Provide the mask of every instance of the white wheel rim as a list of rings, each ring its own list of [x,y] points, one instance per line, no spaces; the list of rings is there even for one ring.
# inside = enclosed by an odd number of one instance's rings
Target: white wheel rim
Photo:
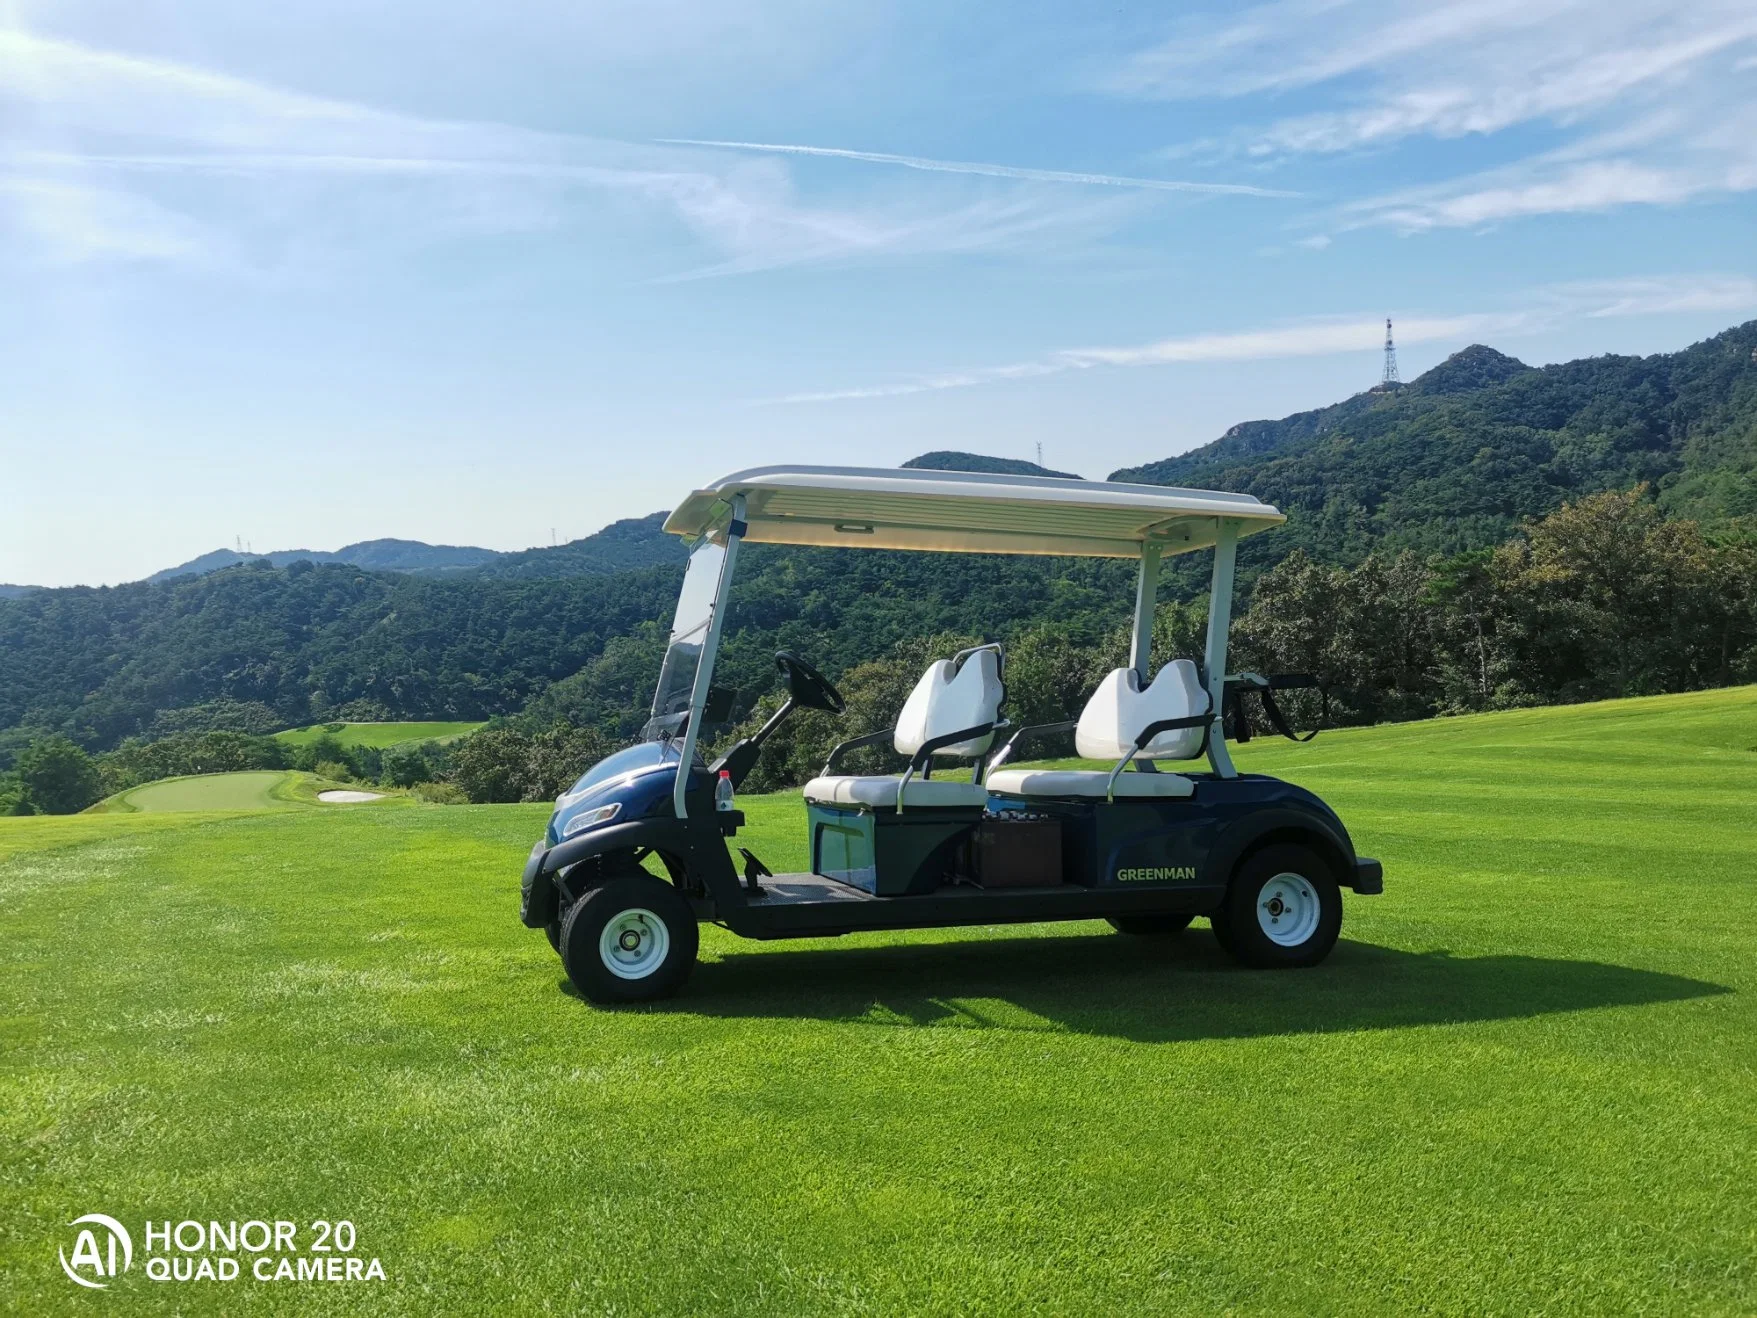
[[[628,908],[607,923],[600,936],[599,951],[602,963],[613,975],[626,980],[642,979],[653,973],[667,958],[670,942],[669,931],[663,920],[652,912],[643,908]]]
[[[1285,872],[1276,875],[1263,885],[1257,899],[1257,917],[1261,930],[1271,942],[1284,947],[1298,946],[1308,941],[1316,930],[1320,917],[1320,904],[1316,890],[1308,880],[1299,874]]]

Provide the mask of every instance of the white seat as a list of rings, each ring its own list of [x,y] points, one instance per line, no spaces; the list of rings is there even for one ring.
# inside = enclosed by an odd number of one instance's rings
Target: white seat
[[[1197,666],[1186,658],[1167,663],[1144,691],[1138,673],[1130,667],[1113,670],[1100,684],[1082,712],[1076,731],[1076,747],[1082,758],[1118,760],[1131,752],[1141,731],[1155,721],[1196,716],[1209,709],[1209,696],[1201,683]],[[1143,759],[1191,759],[1200,753],[1203,743],[1201,727],[1167,731],[1156,736],[1140,754]]]
[[[896,753],[912,758],[932,739],[995,723],[1004,694],[998,649],[984,648],[965,654],[963,664],[944,659],[931,664],[906,700],[891,737]],[[900,776],[823,775],[810,781],[804,789],[805,799],[813,804],[898,809]],[[930,779],[912,773],[901,806],[983,808],[988,792],[981,784]],[[971,758],[985,753],[994,740],[992,731],[967,741],[938,748],[933,756]]]
[[[902,779],[897,776],[834,776],[814,778],[804,788],[805,799],[813,804],[893,809],[897,807]],[[988,791],[982,784],[962,781],[915,778],[910,779],[903,801],[906,806],[932,807],[970,807],[981,809],[986,803]]]
[[[1076,728],[1076,749],[1083,758],[1121,761],[1135,753],[1138,759],[1190,759],[1201,753],[1204,742],[1201,727],[1170,730],[1157,735],[1137,755],[1134,745],[1143,731],[1156,722],[1197,716],[1211,707],[1194,662],[1182,658],[1166,665],[1144,691],[1133,668],[1119,668],[1106,676],[1087,703]],[[1094,799],[1186,798],[1194,794],[1195,782],[1178,774],[1144,772],[1132,767],[1114,775],[1108,771],[997,769],[989,775],[987,785],[994,794],[1012,797],[1052,797]]]
[[[1003,769],[992,773],[986,785],[989,791],[1004,796],[1105,799],[1110,771]],[[1126,771],[1116,777],[1115,794],[1116,798],[1179,798],[1194,795],[1195,783],[1189,778],[1174,773],[1142,773]]]

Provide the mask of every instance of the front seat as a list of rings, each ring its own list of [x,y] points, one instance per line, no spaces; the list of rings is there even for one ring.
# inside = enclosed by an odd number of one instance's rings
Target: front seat
[[[833,750],[821,773],[803,788],[806,801],[817,805],[892,810],[906,807],[983,809],[989,792],[981,781],[965,782],[930,778],[933,757],[972,759],[984,755],[992,744],[1004,695],[1000,646],[987,644],[930,665],[905,702],[894,728],[845,742]],[[834,770],[848,751],[889,741],[897,753],[910,759],[909,768],[901,775],[839,775]]]
[[[985,783],[994,795],[1019,798],[1134,799],[1190,797],[1195,791],[1194,781],[1176,773],[1142,772],[1139,761],[1194,759],[1205,750],[1212,715],[1211,702],[1194,662],[1182,658],[1165,665],[1149,687],[1143,690],[1136,670],[1122,667],[1109,673],[1089,700],[1076,725],[1061,724],[1022,729],[1003,749]],[[1112,770],[999,769],[1009,751],[1033,734],[1067,730],[1074,727],[1077,752],[1084,758],[1118,761]],[[1123,772],[1133,763],[1135,771]]]

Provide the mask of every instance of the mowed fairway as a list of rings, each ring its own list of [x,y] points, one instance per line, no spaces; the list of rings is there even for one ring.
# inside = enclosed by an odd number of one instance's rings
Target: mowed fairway
[[[484,725],[479,721],[413,721],[411,722],[343,723],[338,730],[331,732],[328,725],[318,724],[274,734],[277,739],[294,746],[307,745],[325,736],[332,736],[344,746],[361,746],[382,749],[405,743],[432,740],[447,742],[461,739]]]
[[[1314,786],[1387,869],[1384,896],[1348,899],[1343,941],[1325,966],[1302,973],[1243,972],[1222,958],[1203,924],[1164,944],[1125,939],[1097,923],[862,936],[807,944],[754,944],[708,929],[702,964],[680,999],[637,1010],[599,1011],[571,996],[543,936],[516,923],[517,874],[546,806],[283,811],[129,830],[113,815],[0,834],[4,1045],[0,1065],[0,1288],[14,1312],[201,1312],[986,1313],[1356,1312],[1745,1314],[1757,1307],[1757,690],[1743,690],[1329,734],[1307,747],[1252,742],[1240,760]],[[70,1285],[55,1260],[70,1218],[90,1211],[140,1219],[349,1218],[386,1283],[154,1284],[136,1267],[99,1299]],[[803,812],[794,796],[744,800],[755,825],[740,838],[779,870],[803,860]]]

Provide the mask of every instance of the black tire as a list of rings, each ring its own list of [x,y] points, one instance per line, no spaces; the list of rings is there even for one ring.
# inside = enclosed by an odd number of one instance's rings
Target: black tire
[[[1189,914],[1145,914],[1107,917],[1107,921],[1117,932],[1127,935],[1141,937],[1164,937],[1178,934],[1185,931],[1195,916]]]
[[[545,927],[545,933],[553,949],[559,953],[561,936],[561,923],[558,919],[548,923]]]
[[[651,1000],[674,994],[688,976],[698,955],[699,933],[693,909],[680,892],[669,883],[642,872],[615,878],[587,892],[569,908],[561,924],[559,952],[569,979],[583,996],[594,1003],[611,1004]],[[605,934],[621,921],[622,934]]]
[[[1249,855],[1234,873],[1223,904],[1210,918],[1220,945],[1239,963],[1254,968],[1293,968],[1317,965],[1330,953],[1340,935],[1343,899],[1330,865],[1317,850],[1299,844],[1276,844]]]

